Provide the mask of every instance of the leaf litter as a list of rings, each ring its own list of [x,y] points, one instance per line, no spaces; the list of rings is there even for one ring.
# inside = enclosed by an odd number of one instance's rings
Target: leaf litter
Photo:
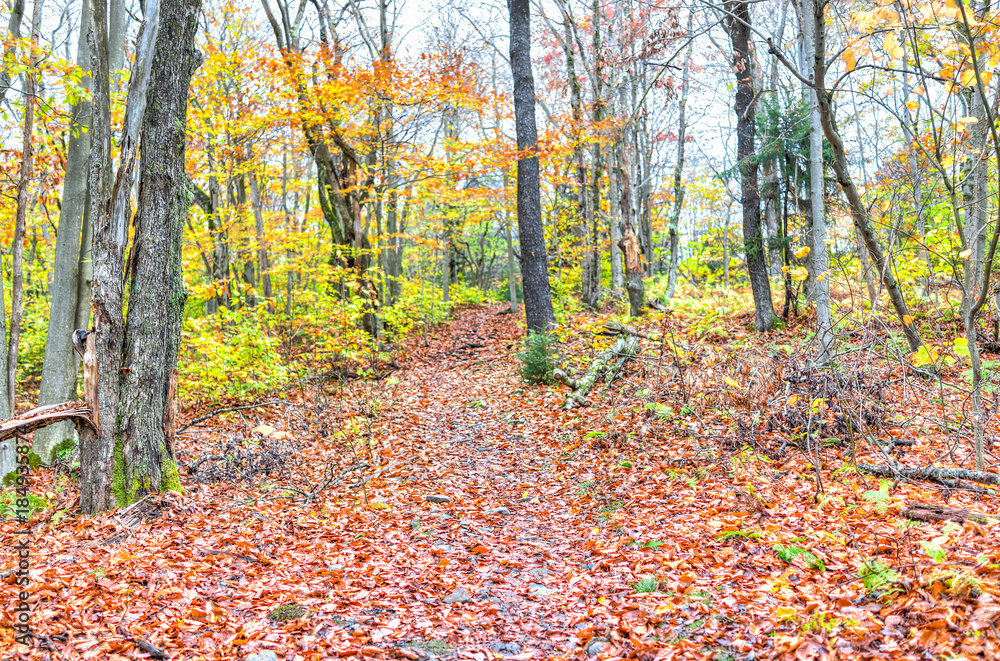
[[[0,650],[15,650],[15,658],[126,659],[165,656],[174,659],[239,659],[271,651],[280,659],[619,659],[761,659],[998,658],[998,519],[919,523],[900,517],[908,503],[948,501],[954,507],[994,513],[995,497],[923,483],[882,482],[846,467],[845,425],[844,407],[858,403],[884,436],[910,442],[889,449],[915,467],[940,448],[941,440],[925,430],[943,411],[913,394],[891,367],[854,391],[796,364],[795,348],[776,356],[750,337],[734,317],[726,333],[744,346],[735,352],[697,339],[679,317],[646,321],[644,354],[585,408],[563,411],[564,389],[524,385],[516,374],[523,328],[496,306],[465,309],[450,326],[438,328],[428,346],[413,345],[400,370],[378,381],[303,384],[280,401],[214,418],[179,440],[186,493],[155,495],[134,507],[90,519],[75,514],[73,502],[62,502],[33,519],[30,599],[35,648],[14,645],[10,608],[0,628]],[[599,328],[603,318],[580,316],[560,343],[565,360],[579,366],[608,343],[583,331]],[[10,566],[3,564],[0,598],[13,605],[18,595]],[[858,445],[858,461],[879,462],[886,449]],[[55,479],[50,470],[35,476],[32,489],[50,492]],[[825,425],[815,439],[798,431],[816,419]],[[3,523],[3,546],[14,546],[14,526]],[[905,402],[909,425],[889,418]]]

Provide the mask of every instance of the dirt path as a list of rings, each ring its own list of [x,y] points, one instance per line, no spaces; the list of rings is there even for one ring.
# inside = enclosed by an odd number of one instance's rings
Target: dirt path
[[[474,653],[476,649],[508,655],[549,657],[578,651],[582,642],[573,634],[572,609],[579,599],[573,587],[592,566],[583,557],[585,518],[574,512],[571,492],[578,486],[576,480],[557,472],[559,428],[553,424],[553,396],[534,403],[514,394],[519,390],[530,397],[513,374],[511,344],[518,341],[517,331],[492,309],[467,313],[454,333],[441,338],[425,358],[404,376],[403,391],[419,393],[400,407],[413,421],[406,433],[419,440],[421,450],[408,466],[408,474],[392,478],[409,497],[397,507],[412,521],[414,546],[435,556],[440,573],[432,578],[416,567],[405,573],[408,581],[438,583],[438,594],[406,607],[420,607],[446,620],[464,620],[458,638],[447,643]],[[433,504],[436,495],[448,497],[448,503]]]

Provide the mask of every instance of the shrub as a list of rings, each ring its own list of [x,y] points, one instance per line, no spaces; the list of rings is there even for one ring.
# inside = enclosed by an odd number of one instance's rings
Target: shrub
[[[517,355],[522,365],[518,371],[521,377],[529,383],[538,384],[545,384],[553,381],[553,373],[556,367],[556,353],[553,347],[555,338],[547,333],[538,333],[530,332],[524,343],[524,350]]]

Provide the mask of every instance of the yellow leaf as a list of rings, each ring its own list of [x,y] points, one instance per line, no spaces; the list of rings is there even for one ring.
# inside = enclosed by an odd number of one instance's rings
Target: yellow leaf
[[[959,255],[960,258],[965,259],[969,258],[972,254],[972,250],[971,249],[967,249],[960,252]]]
[[[890,208],[890,204],[889,200],[883,200],[880,205],[881,209],[883,212],[887,212]]]
[[[913,318],[909,315],[907,314],[903,316],[902,320],[904,324],[904,325],[908,326],[912,324],[913,320]]]
[[[967,69],[962,72],[960,80],[960,84],[964,87],[970,87],[975,81],[975,71],[972,69]]]
[[[846,71],[851,72],[856,68],[857,64],[857,59],[854,53],[853,49],[849,48],[845,50],[842,56],[842,60],[844,61],[845,65]]]
[[[797,395],[792,395],[788,400],[787,402],[787,406],[794,406],[797,402],[799,400],[799,396]]]
[[[592,530],[592,534],[595,535],[599,535],[600,533],[600,529],[596,527],[595,526]]]
[[[914,88],[913,92],[919,96],[923,96],[925,92],[925,88],[921,85]]]
[[[915,101],[907,101],[905,105],[911,112],[915,112],[919,107],[919,102]]]
[[[793,620],[797,618],[796,610],[792,607],[786,606],[782,606],[777,608],[776,615],[779,621]]]
[[[738,382],[737,382],[733,379],[729,377],[725,377],[724,380],[728,385],[734,388],[740,388],[740,386]]]
[[[808,255],[811,249],[809,246],[804,246],[800,248],[795,252],[795,258],[801,259]]]
[[[968,117],[963,117],[958,120],[959,123],[966,124],[978,124],[979,120],[977,117],[971,116],[966,116]]]
[[[900,46],[895,32],[891,32],[884,38],[884,49],[891,58],[896,59],[901,59],[904,54],[903,48]]]
[[[954,351],[957,355],[968,358],[970,357],[967,338],[957,338],[954,340],[953,347]]]
[[[937,360],[939,353],[936,349],[932,348],[929,349],[926,345],[922,345],[917,351],[912,354],[912,363],[915,367],[919,367],[933,363]]]

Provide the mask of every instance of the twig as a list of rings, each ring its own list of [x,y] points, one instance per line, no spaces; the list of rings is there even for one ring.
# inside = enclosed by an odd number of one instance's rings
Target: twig
[[[216,409],[205,415],[201,416],[182,426],[178,429],[176,433],[180,433],[193,426],[210,419],[213,417],[222,413],[238,411],[281,403],[284,400],[270,400],[265,402],[254,404],[235,407],[231,407]]]

